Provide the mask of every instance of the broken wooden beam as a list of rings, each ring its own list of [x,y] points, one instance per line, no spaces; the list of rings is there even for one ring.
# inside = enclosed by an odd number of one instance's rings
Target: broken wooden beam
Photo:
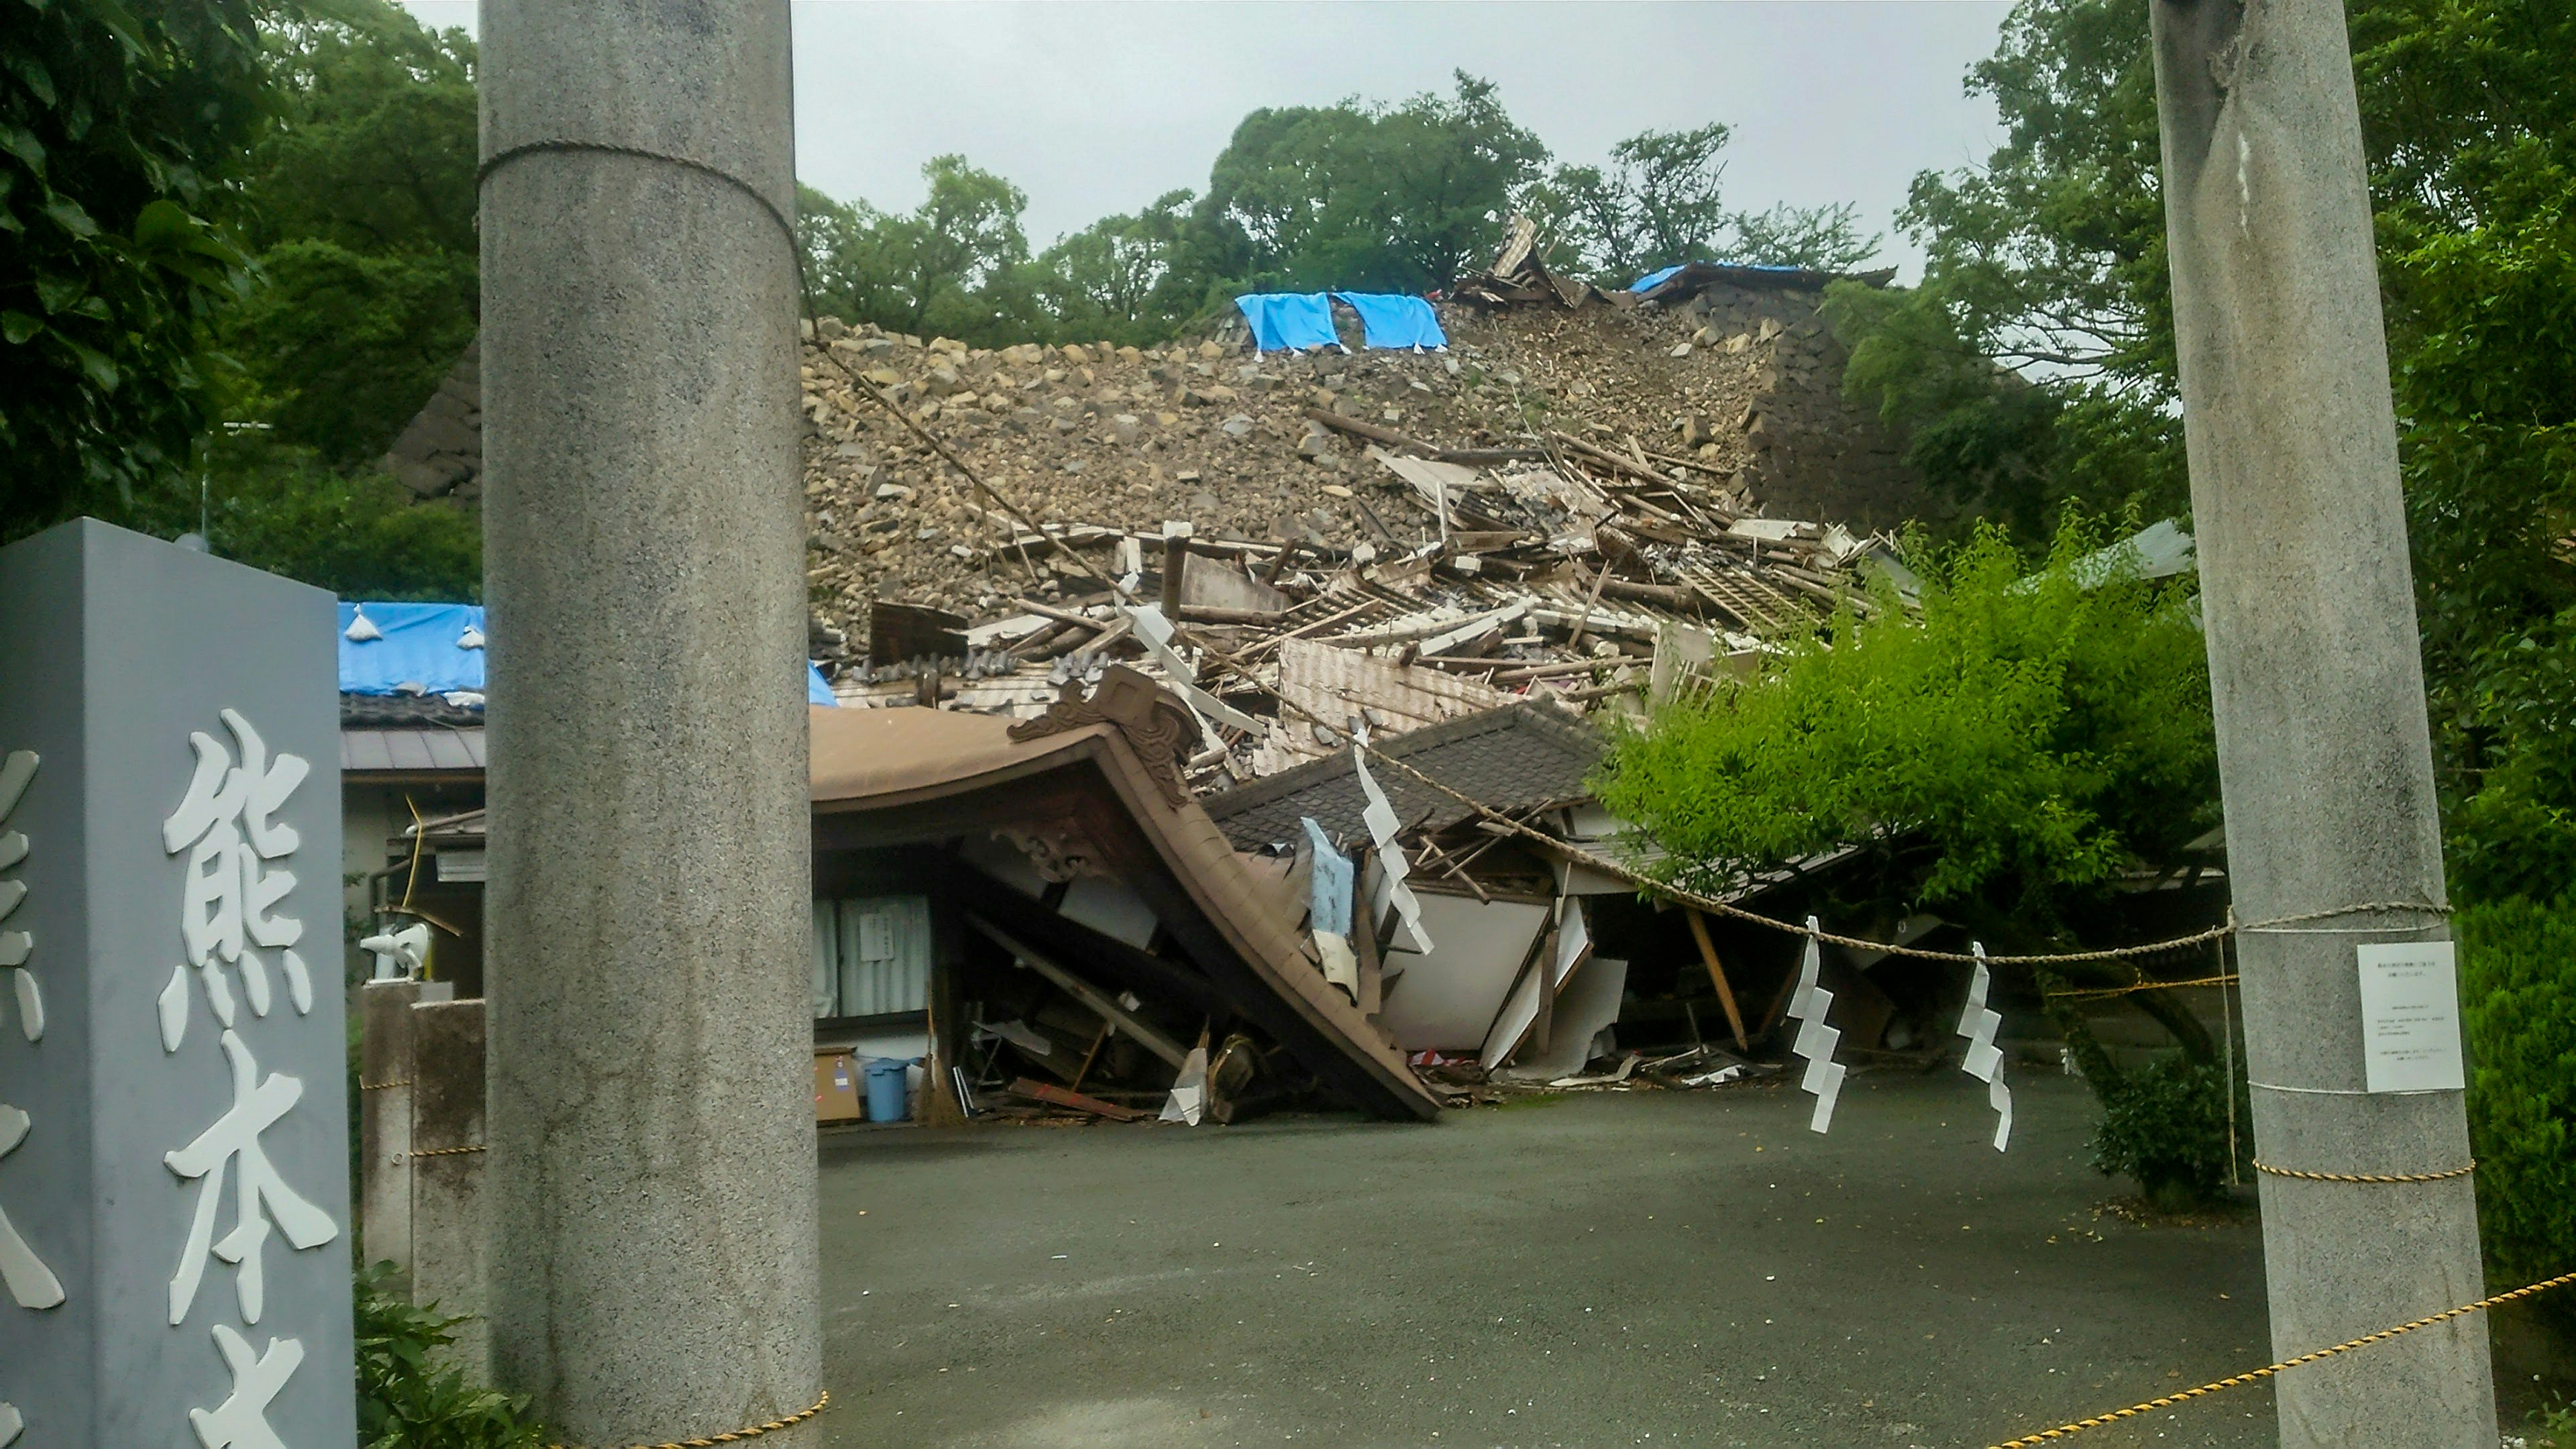
[[[1441,451],[1436,447],[1397,430],[1346,417],[1321,408],[1310,407],[1306,410],[1305,417],[1321,424],[1382,445],[1404,449],[1428,456]]]
[[[1698,908],[1685,906],[1685,913],[1691,931],[1716,991],[1739,1050],[1749,1050],[1747,1034],[1735,997],[1714,946],[1704,918]]]
[[[1011,1090],[1018,1095],[1121,1122],[1132,1122],[1146,1116],[1144,1112],[1110,1103],[1080,1092],[1027,1078],[1019,1078],[1013,1084]]]
[[[1178,1070],[1183,1066],[1187,1054],[1174,1042],[1132,1014],[1113,998],[979,915],[968,914],[968,925],[1060,988],[1098,1016],[1115,1023],[1118,1029]]]

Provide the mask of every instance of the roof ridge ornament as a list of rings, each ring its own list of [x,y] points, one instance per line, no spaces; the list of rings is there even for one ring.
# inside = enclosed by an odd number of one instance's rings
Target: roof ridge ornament
[[[1042,716],[1011,725],[1006,735],[1016,743],[1099,724],[1113,725],[1132,749],[1169,804],[1176,809],[1192,797],[1181,770],[1199,729],[1187,709],[1146,675],[1123,664],[1104,669],[1097,688],[1085,699],[1079,679],[1068,679],[1061,685],[1059,697]]]

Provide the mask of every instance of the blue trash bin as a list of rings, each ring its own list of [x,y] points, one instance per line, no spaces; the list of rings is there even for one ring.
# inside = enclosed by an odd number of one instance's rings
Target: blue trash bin
[[[867,1120],[871,1122],[895,1122],[907,1120],[907,1074],[911,1061],[904,1059],[869,1058],[865,1066]]]

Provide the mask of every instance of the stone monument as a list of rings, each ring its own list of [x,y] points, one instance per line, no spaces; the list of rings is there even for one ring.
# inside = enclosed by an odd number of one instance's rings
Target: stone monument
[[[332,595],[89,519],[0,548],[0,1288],[0,1446],[51,1449],[341,1449],[355,1441],[334,607]]]

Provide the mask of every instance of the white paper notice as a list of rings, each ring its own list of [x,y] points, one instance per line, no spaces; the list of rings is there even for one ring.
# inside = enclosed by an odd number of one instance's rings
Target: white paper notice
[[[2373,1093],[2463,1089],[2465,1084],[2459,1026],[2454,945],[2449,942],[2365,944],[2357,947],[2367,1090]]]

